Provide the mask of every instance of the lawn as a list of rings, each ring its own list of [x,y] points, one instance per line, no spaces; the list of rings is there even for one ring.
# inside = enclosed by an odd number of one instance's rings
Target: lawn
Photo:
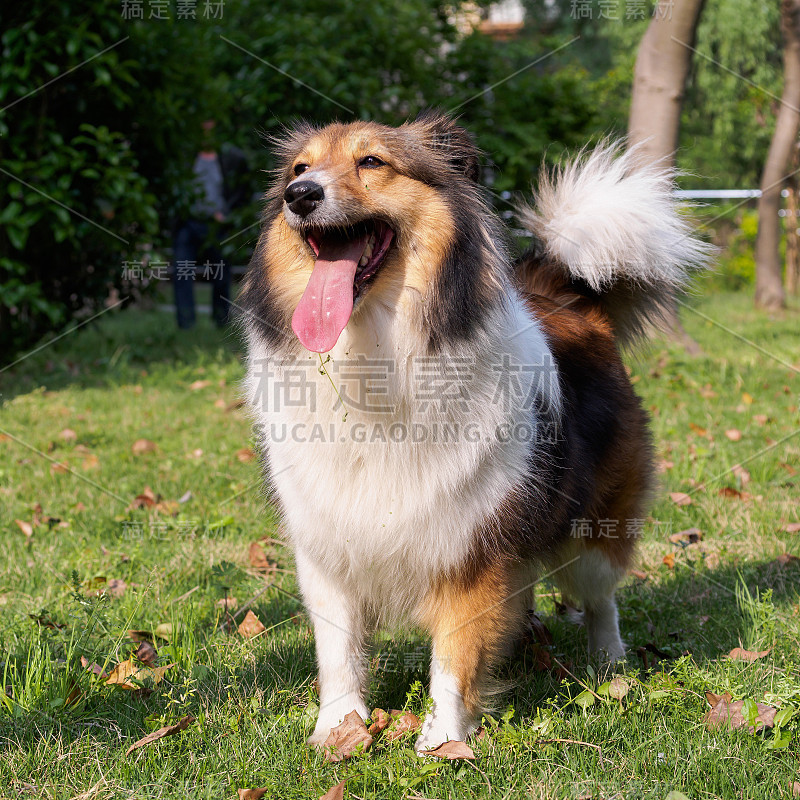
[[[297,594],[292,560],[260,484],[247,415],[237,401],[243,349],[235,333],[218,332],[204,319],[192,334],[178,333],[169,314],[131,310],[111,313],[0,373],[0,610],[0,798],[236,798],[239,788],[265,787],[269,798],[317,798],[346,778],[345,798],[737,798],[790,798],[800,770],[800,665],[800,343],[797,310],[773,317],[755,311],[745,294],[711,294],[691,300],[682,317],[704,353],[693,358],[659,341],[629,360],[635,385],[651,412],[662,478],[633,571],[619,594],[621,625],[630,655],[612,674],[599,674],[584,654],[585,633],[568,621],[550,585],[541,583],[539,615],[554,639],[528,642],[499,674],[502,687],[472,763],[421,760],[408,739],[377,738],[370,752],[332,764],[303,744],[315,718],[313,637]],[[372,705],[424,713],[428,645],[421,635],[383,632],[374,653]],[[776,727],[754,733],[707,726],[708,692],[779,708]],[[103,677],[139,648],[149,638],[164,670],[144,669],[128,689]],[[183,731],[126,754],[133,742],[190,714],[196,719]],[[250,639],[235,630],[250,609],[267,630]],[[727,657],[736,646],[763,654],[751,662]],[[741,712],[752,721],[758,707],[746,701]]]

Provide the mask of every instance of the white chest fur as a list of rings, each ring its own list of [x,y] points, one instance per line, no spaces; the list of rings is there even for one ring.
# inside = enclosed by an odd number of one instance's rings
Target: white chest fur
[[[281,502],[291,543],[324,572],[370,598],[393,617],[407,613],[433,578],[464,563],[477,530],[527,473],[541,406],[558,407],[559,390],[550,353],[539,325],[528,315],[519,297],[512,293],[484,335],[466,346],[435,358],[425,356],[421,338],[396,317],[374,316],[348,326],[323,369],[315,353],[289,362],[271,351],[251,332],[246,393],[263,440],[275,489]]]

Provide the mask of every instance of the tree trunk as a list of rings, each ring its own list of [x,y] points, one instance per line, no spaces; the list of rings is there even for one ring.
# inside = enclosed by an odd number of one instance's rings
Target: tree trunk
[[[649,161],[658,161],[666,166],[674,166],[680,126],[680,118],[687,80],[691,66],[697,26],[705,0],[659,0],[652,20],[639,46],[635,67],[633,88],[628,130],[629,146],[638,145],[640,153]],[[667,332],[689,352],[695,354],[700,352],[699,346],[684,329],[678,316],[677,306],[673,306],[665,321]]]
[[[792,295],[797,294],[800,275],[800,238],[798,234],[798,187],[797,172],[800,161],[798,147],[796,142],[792,151],[790,170],[794,174],[787,180],[787,187],[788,193],[786,207],[786,233],[785,288],[787,294]]]
[[[783,36],[784,86],[774,132],[761,178],[761,196],[758,203],[758,229],[755,252],[756,268],[756,287],[755,300],[757,305],[767,309],[785,308],[786,301],[782,278],[782,267],[779,250],[780,242],[780,220],[778,214],[781,202],[781,191],[787,176],[788,167],[800,127],[800,51],[800,0],[781,0],[781,24]]]

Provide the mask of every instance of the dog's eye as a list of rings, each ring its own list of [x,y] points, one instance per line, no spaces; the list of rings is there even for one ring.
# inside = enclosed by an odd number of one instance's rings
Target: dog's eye
[[[302,163],[298,163],[300,164],[295,165],[294,170],[293,169],[295,175],[298,176],[304,172],[309,169],[309,165]]]
[[[370,155],[363,158],[359,161],[358,166],[360,167],[375,168],[380,167],[385,165],[385,162],[379,158],[375,156]]]

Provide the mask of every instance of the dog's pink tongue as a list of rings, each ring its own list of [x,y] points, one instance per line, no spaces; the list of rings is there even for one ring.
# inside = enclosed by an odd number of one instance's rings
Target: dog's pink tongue
[[[320,240],[318,257],[308,284],[292,318],[292,328],[300,341],[307,350],[320,353],[328,352],[333,348],[351,316],[353,305],[353,286],[358,263],[366,245],[366,238],[348,240]]]

